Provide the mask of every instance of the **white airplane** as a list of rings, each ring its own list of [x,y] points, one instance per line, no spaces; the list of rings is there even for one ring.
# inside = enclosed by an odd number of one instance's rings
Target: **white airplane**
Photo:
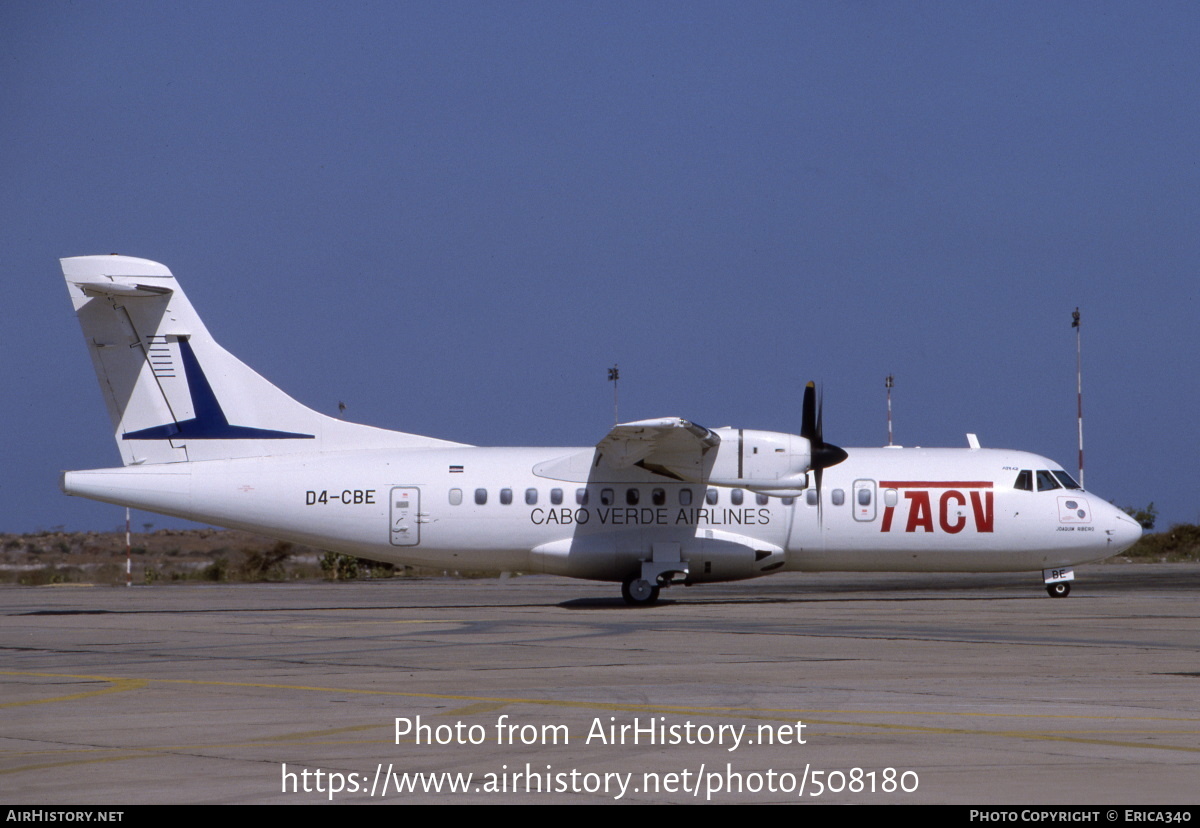
[[[64,472],[61,483],[64,493],[285,539],[379,561],[439,568],[537,572],[619,583],[629,604],[652,604],[667,585],[739,580],[785,571],[1041,572],[1050,596],[1067,596],[1076,565],[1117,555],[1141,537],[1140,525],[1104,500],[1085,492],[1057,463],[1031,453],[980,448],[972,434],[969,449],[839,448],[823,441],[821,411],[811,382],[805,390],[801,435],[732,428],[709,429],[677,417],[618,424],[592,448],[484,448],[346,422],[305,408],[215,343],[169,270],[157,262],[121,256],[84,256],[60,261],[114,428],[124,467]]]

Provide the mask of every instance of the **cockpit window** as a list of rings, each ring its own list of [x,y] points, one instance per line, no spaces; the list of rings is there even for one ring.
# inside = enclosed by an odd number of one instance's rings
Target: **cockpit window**
[[[1061,485],[1052,473],[1046,470],[1039,470],[1037,473],[1037,490],[1040,492],[1060,488]]]
[[[1022,470],[1019,473],[1015,483],[1014,484],[1014,490],[1032,491],[1032,472],[1029,470]]]
[[[1052,473],[1058,480],[1062,484],[1063,488],[1070,489],[1081,489],[1081,487],[1067,472],[1060,470],[1054,470]]]

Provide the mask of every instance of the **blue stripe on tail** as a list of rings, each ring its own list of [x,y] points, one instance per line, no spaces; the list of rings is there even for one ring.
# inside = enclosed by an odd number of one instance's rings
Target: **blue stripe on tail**
[[[195,417],[189,420],[143,429],[122,435],[123,440],[202,439],[313,439],[315,435],[239,426],[230,424],[196,358],[187,339],[180,338],[178,342]]]

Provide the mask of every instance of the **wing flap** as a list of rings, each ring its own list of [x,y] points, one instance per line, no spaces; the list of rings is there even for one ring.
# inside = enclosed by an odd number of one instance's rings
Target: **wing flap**
[[[612,469],[641,465],[651,470],[669,469],[676,473],[702,469],[705,454],[720,444],[720,437],[711,430],[682,418],[663,418],[617,424],[597,445],[597,465]]]

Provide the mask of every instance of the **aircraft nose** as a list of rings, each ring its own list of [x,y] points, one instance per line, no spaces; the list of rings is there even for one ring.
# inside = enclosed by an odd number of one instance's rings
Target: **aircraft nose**
[[[1110,526],[1106,531],[1112,544],[1112,554],[1118,554],[1135,544],[1143,535],[1143,530],[1141,526],[1124,512],[1114,509],[1114,513],[1110,522]]]

